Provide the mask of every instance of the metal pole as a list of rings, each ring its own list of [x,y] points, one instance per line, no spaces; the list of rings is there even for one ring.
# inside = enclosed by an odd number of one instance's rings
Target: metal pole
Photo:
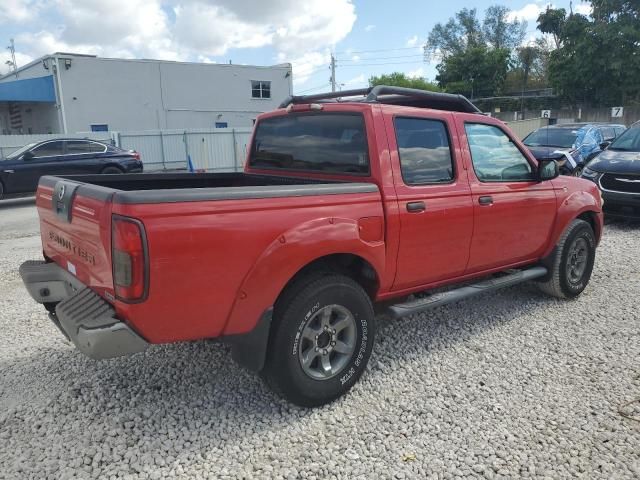
[[[189,153],[187,137],[187,131],[185,130],[183,134],[183,142],[184,140],[186,158],[185,158],[187,165],[187,169],[189,169]]]
[[[333,54],[331,54],[331,67],[330,65],[331,71],[331,76],[330,80],[331,84],[332,92],[336,92],[336,78],[335,74],[336,66],[336,60]]]
[[[234,171],[237,172],[238,170],[237,146],[236,132],[234,127],[232,130],[233,147],[234,153]]]
[[[160,133],[161,151],[161,156],[163,168],[163,170],[166,170],[166,163],[164,147],[163,134],[161,129],[159,132]]]

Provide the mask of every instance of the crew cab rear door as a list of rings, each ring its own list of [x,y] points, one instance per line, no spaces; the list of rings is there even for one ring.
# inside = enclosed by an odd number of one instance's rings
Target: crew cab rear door
[[[479,115],[456,114],[456,122],[460,141],[469,166],[469,180],[473,199],[474,217],[473,236],[467,273],[471,273],[503,267],[538,259],[547,245],[557,210],[555,192],[551,181],[537,182],[536,177],[537,163],[522,144],[513,138],[501,123]]]
[[[467,265],[473,224],[473,210],[469,185],[466,171],[462,168],[454,136],[455,128],[452,115],[447,112],[411,110],[409,114],[401,110],[394,113],[389,109],[384,121],[390,147],[392,167],[400,217],[400,237],[396,274],[393,289],[400,290],[452,278],[463,274]]]

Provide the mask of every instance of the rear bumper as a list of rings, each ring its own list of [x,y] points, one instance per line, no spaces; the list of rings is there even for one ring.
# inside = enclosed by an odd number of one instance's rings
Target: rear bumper
[[[55,306],[55,313],[50,310],[50,318],[66,337],[70,339],[81,352],[94,359],[104,359],[141,352],[147,348],[148,343],[127,325],[116,317],[114,308],[101,297],[80,282],[72,275],[56,264],[37,261],[28,261],[21,265],[20,274],[29,293],[37,302]]]

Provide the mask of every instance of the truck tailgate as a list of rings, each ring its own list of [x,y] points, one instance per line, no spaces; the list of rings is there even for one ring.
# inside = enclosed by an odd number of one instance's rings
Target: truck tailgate
[[[51,177],[42,177],[36,195],[36,201],[40,222],[43,251],[45,257],[55,262],[75,276],[84,284],[90,287],[100,295],[113,299],[113,287],[111,263],[111,217],[113,189]]]

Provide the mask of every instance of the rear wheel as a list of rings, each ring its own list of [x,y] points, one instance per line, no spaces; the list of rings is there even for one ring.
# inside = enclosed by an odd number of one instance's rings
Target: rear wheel
[[[120,174],[125,173],[119,168],[114,166],[111,166],[107,167],[102,170],[102,174]]]
[[[274,312],[274,320],[263,377],[273,390],[292,403],[306,407],[319,406],[330,402],[347,392],[356,382],[364,371],[372,351],[375,332],[375,319],[371,301],[360,285],[348,277],[329,273],[319,273],[301,278],[288,288],[276,305]]]
[[[547,264],[550,269],[550,275],[547,280],[539,284],[542,291],[558,298],[574,298],[581,294],[589,282],[594,264],[596,243],[594,233],[590,225],[584,220],[576,219],[569,226],[561,237],[555,249],[547,259]]]
[[[0,180],[0,201],[4,196],[4,186],[2,182]]]

